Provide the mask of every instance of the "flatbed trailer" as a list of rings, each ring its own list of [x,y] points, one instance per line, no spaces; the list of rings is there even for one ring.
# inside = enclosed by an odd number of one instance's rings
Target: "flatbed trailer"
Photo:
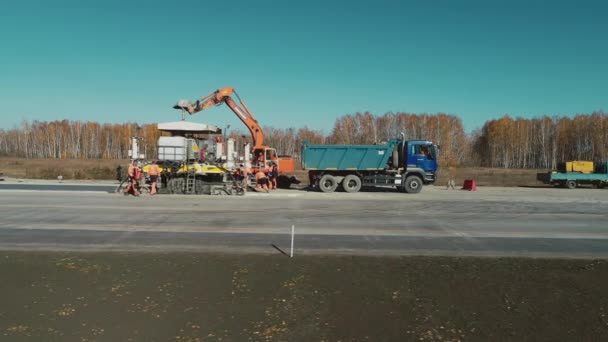
[[[580,185],[588,184],[589,185],[593,185],[599,188],[603,188],[608,186],[608,173],[589,173],[569,172],[565,173],[557,172],[550,172],[548,173],[541,173],[537,174],[537,180],[541,181],[546,184],[550,184],[559,187],[563,187],[571,189],[575,189]]]

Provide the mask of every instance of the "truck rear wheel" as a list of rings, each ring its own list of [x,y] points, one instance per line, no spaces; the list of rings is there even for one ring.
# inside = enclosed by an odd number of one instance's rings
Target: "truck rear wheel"
[[[342,182],[342,188],[343,186],[345,192],[349,193],[353,193],[358,192],[361,188],[362,185],[361,180],[357,175],[346,175]]]
[[[567,180],[566,183],[566,187],[569,189],[575,189],[577,186],[577,184],[575,180]]]
[[[406,178],[404,186],[405,192],[416,194],[414,193],[419,193],[422,189],[423,184],[421,178],[417,176],[410,176]]]
[[[333,192],[337,189],[338,184],[336,180],[332,175],[326,174],[327,175],[323,175],[319,181],[319,189],[323,192]]]

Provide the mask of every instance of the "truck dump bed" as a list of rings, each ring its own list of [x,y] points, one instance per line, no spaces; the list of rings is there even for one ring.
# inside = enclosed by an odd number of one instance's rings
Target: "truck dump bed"
[[[306,141],[303,146],[302,157],[303,168],[307,170],[381,170],[385,169],[395,146],[399,141],[394,139],[385,144],[377,145],[311,145]]]

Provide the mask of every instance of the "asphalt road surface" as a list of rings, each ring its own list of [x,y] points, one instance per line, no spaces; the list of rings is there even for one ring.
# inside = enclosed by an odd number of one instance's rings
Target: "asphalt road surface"
[[[393,192],[343,193],[327,194],[294,190],[281,190],[268,194],[249,193],[243,197],[217,196],[182,196],[172,195],[144,196],[138,198],[100,192],[69,192],[0,190],[0,249],[109,250],[165,250],[280,253],[289,253],[291,225],[295,226],[295,254],[326,253],[389,255],[448,255],[594,257],[608,258],[608,191],[595,189],[503,188],[480,188],[477,192],[447,191],[442,188],[426,187],[421,194],[411,195]]]

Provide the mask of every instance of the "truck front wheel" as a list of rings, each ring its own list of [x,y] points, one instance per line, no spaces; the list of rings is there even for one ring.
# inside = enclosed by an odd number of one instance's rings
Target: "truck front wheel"
[[[422,189],[423,184],[421,178],[417,176],[410,176],[406,178],[404,186],[405,192],[416,194],[414,193],[419,193]]]
[[[358,192],[361,188],[362,185],[361,180],[357,175],[346,175],[342,182],[342,188],[343,186],[345,192],[349,193],[353,193]]]
[[[332,175],[326,174],[327,175],[323,175],[319,181],[319,189],[323,192],[333,192],[337,189],[338,184],[336,180]]]

